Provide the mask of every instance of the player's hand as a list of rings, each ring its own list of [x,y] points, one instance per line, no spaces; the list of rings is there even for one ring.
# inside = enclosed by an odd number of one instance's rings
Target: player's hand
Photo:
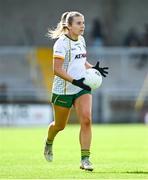
[[[91,88],[83,83],[83,82],[85,78],[83,78],[76,80],[75,78],[72,82],[72,84],[73,84],[85,90],[91,91]]]
[[[99,67],[99,62],[100,64],[99,60],[94,67],[91,68],[94,68],[100,72],[102,76],[106,77],[106,76],[108,73],[108,71],[105,71],[109,69],[108,67]]]

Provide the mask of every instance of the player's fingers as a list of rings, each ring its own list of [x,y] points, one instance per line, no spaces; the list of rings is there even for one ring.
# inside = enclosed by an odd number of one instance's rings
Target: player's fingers
[[[82,83],[85,79],[86,78],[81,78]]]
[[[103,73],[108,74],[108,72],[107,71],[103,71]]]
[[[99,66],[99,62],[100,64],[99,60],[96,65],[98,68]]]
[[[102,76],[106,77],[107,76],[103,73],[102,72]]]
[[[110,68],[108,67],[103,67],[103,71],[105,68],[106,70]]]

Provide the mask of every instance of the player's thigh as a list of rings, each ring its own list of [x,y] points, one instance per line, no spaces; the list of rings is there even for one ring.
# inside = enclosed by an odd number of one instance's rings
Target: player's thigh
[[[91,122],[92,116],[91,118],[92,114],[92,95],[90,94],[85,94],[81,96],[76,99],[74,103],[74,106],[76,110],[76,112],[80,120],[80,123],[83,119],[83,121],[88,120],[90,120]]]
[[[56,105],[53,105],[54,113],[54,118],[55,124],[56,126],[65,127],[66,124],[69,118],[69,113],[70,115],[71,108],[64,107]]]

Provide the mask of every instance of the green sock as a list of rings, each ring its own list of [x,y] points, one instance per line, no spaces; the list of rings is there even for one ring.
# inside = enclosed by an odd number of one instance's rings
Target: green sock
[[[52,147],[53,141],[54,140],[48,140],[48,139],[47,137],[46,143],[47,145],[51,145]]]
[[[86,159],[84,158],[89,158],[90,154],[90,151],[86,149],[82,149],[81,152],[81,160]]]

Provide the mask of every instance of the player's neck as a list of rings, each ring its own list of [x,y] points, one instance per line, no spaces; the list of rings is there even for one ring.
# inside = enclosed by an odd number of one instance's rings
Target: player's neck
[[[65,34],[68,38],[74,41],[77,41],[79,36],[71,33],[66,33],[68,34]]]

